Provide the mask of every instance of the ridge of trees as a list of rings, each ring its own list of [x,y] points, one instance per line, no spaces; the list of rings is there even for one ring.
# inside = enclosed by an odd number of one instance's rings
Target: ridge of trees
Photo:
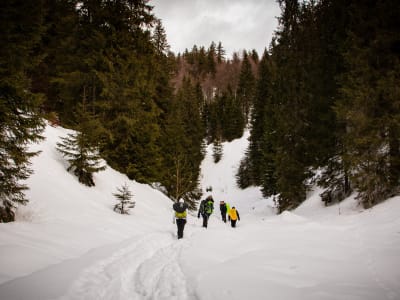
[[[389,197],[399,194],[400,178],[399,152],[400,124],[399,88],[400,84],[400,24],[395,12],[400,12],[400,2],[388,0],[377,1],[333,1],[329,0],[313,1],[279,0],[282,11],[278,28],[269,52],[264,53],[260,63],[258,79],[251,119],[250,146],[238,172],[238,183],[243,187],[254,185],[262,186],[264,196],[274,196],[280,212],[296,207],[303,202],[317,172],[322,171],[317,182],[327,190],[321,195],[325,202],[340,201],[355,190],[358,201],[366,207],[370,207]]]

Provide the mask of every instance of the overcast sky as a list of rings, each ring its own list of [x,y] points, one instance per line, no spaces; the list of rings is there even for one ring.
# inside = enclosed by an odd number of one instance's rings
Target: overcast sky
[[[211,41],[222,42],[228,56],[231,56],[233,51],[249,50],[254,49],[261,55],[265,48],[269,46],[274,31],[277,27],[277,18],[280,14],[280,9],[276,0],[150,0],[149,4],[154,6],[154,14],[161,19],[164,27],[167,33],[167,38],[173,52],[183,52],[187,47],[190,51],[194,44],[208,48]]]

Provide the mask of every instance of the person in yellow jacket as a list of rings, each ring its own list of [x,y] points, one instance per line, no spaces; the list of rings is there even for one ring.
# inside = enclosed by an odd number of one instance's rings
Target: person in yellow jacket
[[[229,214],[229,218],[231,222],[231,226],[234,227],[236,227],[236,223],[239,219],[240,222],[240,218],[239,213],[236,209],[234,205],[229,211],[228,214]]]

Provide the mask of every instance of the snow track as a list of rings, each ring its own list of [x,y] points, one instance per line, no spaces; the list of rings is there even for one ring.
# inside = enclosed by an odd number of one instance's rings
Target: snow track
[[[193,299],[197,298],[188,286],[185,275],[180,267],[179,256],[182,250],[188,243],[183,240],[176,241],[176,236],[169,231],[161,231],[133,237],[121,243],[111,245],[93,250],[81,257],[63,262],[45,269],[0,285],[0,299],[14,300],[29,299],[36,300],[55,299],[64,300],[83,299],[87,300],[108,299]],[[47,278],[52,278],[53,282],[48,282]]]
[[[163,232],[157,233],[149,234],[138,240],[131,240],[130,244],[125,246],[110,257],[99,261],[82,272],[78,279],[74,282],[67,294],[59,300],[80,299],[193,299],[188,290],[185,277],[179,265],[178,256],[184,244],[184,241],[177,242],[175,237]]]
[[[135,275],[135,290],[138,294],[137,299],[192,299],[196,298],[190,289],[185,275],[182,270],[179,263],[179,256],[186,242],[180,241],[170,246],[164,247],[155,252],[151,257],[141,263]]]

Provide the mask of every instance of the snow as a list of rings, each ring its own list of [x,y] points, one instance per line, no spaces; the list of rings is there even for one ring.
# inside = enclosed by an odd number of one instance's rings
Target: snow
[[[34,175],[27,181],[29,204],[19,209],[15,223],[0,224],[0,299],[215,299],[375,299],[400,299],[400,197],[393,198],[368,210],[362,210],[352,196],[340,204],[325,208],[319,197],[320,189],[310,192],[307,200],[295,211],[275,215],[272,199],[263,199],[258,188],[253,187],[242,191],[235,186],[234,174],[247,146],[248,132],[240,139],[224,144],[223,159],[217,164],[213,164],[210,146],[202,165],[201,183],[203,190],[212,185],[215,208],[207,229],[202,228],[196,212],[190,213],[182,241],[176,239],[176,226],[171,221],[172,201],[149,186],[131,181],[124,175],[109,168],[94,175],[96,186],[91,188],[83,186],[73,175],[67,172],[65,160],[55,149],[55,145],[69,130],[47,126],[45,132],[46,140],[32,148],[43,152],[33,159]],[[119,215],[112,210],[117,200],[112,196],[125,182],[133,193],[136,204],[129,215]],[[241,218],[236,229],[221,221],[218,206],[220,200],[225,200],[238,209]]]

